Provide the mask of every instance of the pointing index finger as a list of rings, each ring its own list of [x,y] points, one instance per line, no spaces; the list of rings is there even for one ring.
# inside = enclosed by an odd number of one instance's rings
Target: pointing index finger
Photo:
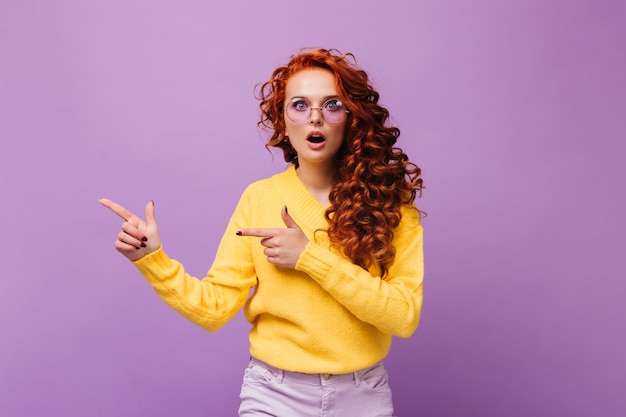
[[[103,206],[108,208],[123,219],[127,221],[135,215],[124,207],[108,199],[104,198],[100,198],[99,201]]]
[[[276,235],[281,229],[269,228],[253,228],[249,229],[243,229],[235,233],[240,236],[250,236],[264,238],[272,237]]]

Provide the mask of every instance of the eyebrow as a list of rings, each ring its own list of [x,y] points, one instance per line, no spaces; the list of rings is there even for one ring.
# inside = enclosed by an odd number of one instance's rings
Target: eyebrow
[[[322,102],[326,102],[327,100],[332,99],[339,98],[339,96],[337,95],[328,95],[330,96],[325,96],[322,98]],[[304,96],[295,96],[288,100],[288,102],[290,102],[296,99],[304,99],[310,102],[310,100],[308,97]]]

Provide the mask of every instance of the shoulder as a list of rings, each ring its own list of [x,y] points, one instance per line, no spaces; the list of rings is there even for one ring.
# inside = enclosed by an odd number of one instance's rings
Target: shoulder
[[[421,228],[421,220],[422,214],[419,210],[415,205],[416,204],[410,203],[412,204],[405,204],[401,206],[401,218],[400,223],[397,228],[396,233],[401,233],[407,231],[417,230]]]
[[[253,196],[265,195],[272,190],[278,188],[283,184],[291,182],[292,173],[291,173],[292,167],[289,167],[283,171],[266,178],[260,179],[249,184],[245,189],[242,196],[246,196],[255,195]]]

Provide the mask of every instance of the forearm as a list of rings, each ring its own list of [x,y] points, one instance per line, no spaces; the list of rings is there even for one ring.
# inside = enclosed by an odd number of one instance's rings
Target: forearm
[[[347,259],[311,242],[296,264],[296,269],[305,272],[354,315],[361,320],[372,325],[386,333],[402,337],[409,337],[415,330],[419,322],[423,296],[423,265],[420,238],[419,242],[405,248],[401,258],[390,270],[389,277],[385,280],[377,276],[352,263]]]
[[[133,263],[152,286],[158,295],[163,301],[189,320],[209,331],[217,330],[236,314],[247,298],[249,287],[236,285],[222,285],[217,279],[208,277],[201,280],[186,273],[182,264],[168,257],[161,247],[158,250]]]

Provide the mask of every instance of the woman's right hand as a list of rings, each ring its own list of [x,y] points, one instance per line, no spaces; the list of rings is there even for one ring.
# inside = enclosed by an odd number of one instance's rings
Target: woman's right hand
[[[100,198],[99,202],[119,216],[125,221],[114,245],[116,250],[132,261],[140,259],[146,255],[157,250],[161,245],[159,234],[154,212],[154,204],[152,201],[147,204],[145,210],[145,221],[140,218],[122,206],[106,198]]]

